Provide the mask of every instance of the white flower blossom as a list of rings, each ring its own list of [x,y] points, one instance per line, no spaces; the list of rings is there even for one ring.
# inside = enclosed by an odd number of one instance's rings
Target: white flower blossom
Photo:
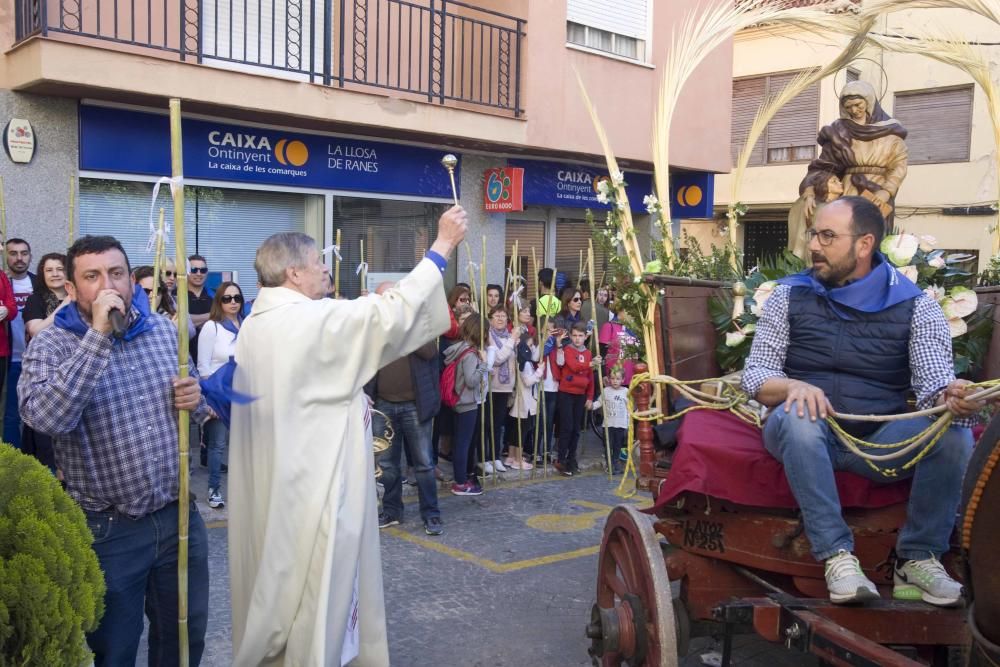
[[[606,192],[599,191],[596,196],[597,201],[602,204],[609,204],[609,199]]]
[[[606,196],[610,190],[610,186],[607,180],[602,178],[597,181],[596,188],[598,193]]]
[[[615,170],[611,175],[611,180],[615,186],[621,186],[624,182],[624,177],[623,173],[619,170]]]
[[[943,256],[940,255],[928,261],[928,265],[936,269],[941,269],[946,266],[946,262]]]
[[[888,235],[882,242],[880,248],[881,252],[885,254],[896,267],[904,267],[910,264],[919,246],[919,239],[915,236],[910,234]]]
[[[955,318],[963,318],[975,312],[978,306],[978,298],[976,294],[973,290],[962,287],[956,287],[951,290],[951,294],[940,303],[946,317],[950,319]]]
[[[754,292],[753,299],[758,309],[762,310],[767,300],[769,299],[777,285],[777,281],[767,281],[758,286]],[[757,312],[756,315],[760,316]]]
[[[726,337],[725,344],[729,347],[736,347],[742,343],[746,339],[746,335],[740,331],[734,332],[727,332]]]
[[[916,284],[918,277],[918,268],[914,265],[907,265],[909,266],[899,267],[897,270],[903,275]]]
[[[643,204],[650,215],[657,213],[657,208],[659,204],[658,200],[655,195],[650,194],[643,197]]]
[[[763,308],[757,305],[753,305],[750,309],[751,313],[758,318],[762,317],[763,313]]]
[[[967,333],[968,329],[967,323],[960,317],[954,317],[948,319],[949,330],[952,338],[957,338]]]
[[[750,324],[746,324],[743,328],[743,332],[746,334],[754,333],[756,329],[756,328],[755,324],[751,323]]]
[[[937,302],[941,302],[946,296],[946,291],[944,287],[936,285],[929,285],[923,292],[933,299]]]
[[[919,249],[924,252],[930,252],[936,244],[937,240],[935,236],[929,235],[921,235],[919,238]]]
[[[627,205],[625,201],[621,200],[616,200],[616,205],[619,211],[625,211]]]

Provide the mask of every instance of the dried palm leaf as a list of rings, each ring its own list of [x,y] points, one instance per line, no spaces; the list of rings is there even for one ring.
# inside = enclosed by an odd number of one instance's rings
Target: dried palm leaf
[[[861,16],[875,18],[885,13],[913,9],[962,9],[974,12],[994,22],[1000,23],[1000,0],[866,0],[861,12]]]
[[[970,76],[982,90],[987,100],[987,107],[993,130],[995,145],[994,157],[997,162],[994,171],[997,178],[998,219],[993,236],[993,255],[1000,253],[1000,83],[991,71],[990,64],[981,52],[957,35],[944,31],[939,31],[933,34],[909,28],[907,37],[870,35],[870,41],[888,50],[900,53],[919,54],[958,68]],[[989,0],[975,0],[969,4],[986,4]],[[920,0],[925,3],[933,0]]]

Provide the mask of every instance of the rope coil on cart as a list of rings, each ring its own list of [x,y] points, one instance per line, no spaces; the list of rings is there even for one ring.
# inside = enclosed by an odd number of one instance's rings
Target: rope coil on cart
[[[846,448],[866,462],[872,469],[889,478],[897,477],[900,470],[906,470],[916,465],[935,446],[955,418],[945,404],[914,412],[888,415],[859,415],[833,412],[825,419],[837,438]],[[653,376],[647,373],[633,375],[628,394],[630,419],[628,433],[627,462],[616,494],[622,497],[631,497],[636,493],[635,484],[628,485],[629,478],[637,479],[637,471],[633,455],[634,421],[673,421],[697,409],[726,410],[745,422],[760,428],[762,423],[759,413],[749,406],[749,395],[719,378],[710,378],[698,380],[682,380],[666,375]],[[886,422],[944,415],[930,422],[927,428],[916,435],[900,442],[883,444],[873,443],[847,433],[837,420],[853,421]],[[671,386],[694,404],[674,414],[665,414],[660,410],[635,411],[633,390],[644,382]],[[968,384],[980,390],[966,397],[969,401],[984,401],[1000,397],[1000,379]],[[918,449],[919,453],[900,468],[882,468],[875,464],[903,457]],[[690,385],[699,385],[715,381],[722,387],[718,396],[695,389]],[[862,448],[894,451],[880,454],[864,452]]]

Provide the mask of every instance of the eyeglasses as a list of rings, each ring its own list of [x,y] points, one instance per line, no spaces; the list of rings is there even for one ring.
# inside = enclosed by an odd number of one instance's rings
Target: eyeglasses
[[[839,234],[830,230],[818,230],[811,228],[804,231],[804,235],[808,243],[811,242],[814,238],[818,239],[820,245],[825,247],[830,245],[836,240],[841,237],[849,237],[853,238],[863,236],[866,234]]]
[[[207,274],[208,270],[207,267],[191,267],[190,272],[194,274]]]
[[[169,278],[173,278],[175,276],[175,272],[174,271],[164,270],[164,275]]]
[[[466,297],[460,297],[457,301],[460,303],[468,303],[470,302],[470,298]]]
[[[243,303],[243,297],[239,295],[225,295],[221,297],[221,302],[224,304],[229,304],[233,302],[239,303]]]
[[[582,302],[582,298],[580,297],[576,297],[572,299],[572,302],[576,303],[578,302]]]

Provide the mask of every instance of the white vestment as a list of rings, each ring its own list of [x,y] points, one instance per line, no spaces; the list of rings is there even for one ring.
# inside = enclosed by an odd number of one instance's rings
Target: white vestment
[[[434,339],[449,327],[450,321],[440,270],[426,258],[394,290],[353,301],[311,300],[296,291],[280,288],[263,288],[237,337],[234,389],[258,398],[251,405],[232,405],[228,528],[234,665],[339,666],[357,575],[359,654],[352,666],[389,665],[384,609],[372,448],[365,419],[367,400],[361,388],[381,367]]]

